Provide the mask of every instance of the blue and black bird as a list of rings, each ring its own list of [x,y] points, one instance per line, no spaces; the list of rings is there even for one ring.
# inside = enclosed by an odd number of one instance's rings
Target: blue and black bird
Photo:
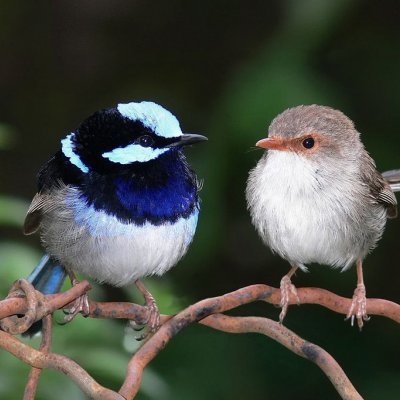
[[[183,146],[206,140],[205,136],[193,134],[183,134],[178,121],[174,115],[156,103],[145,102],[120,104],[116,107],[98,111],[85,120],[78,129],[66,136],[61,142],[61,149],[43,165],[38,175],[38,192],[33,199],[25,220],[24,234],[32,234],[38,231],[47,254],[28,278],[35,287],[45,293],[56,293],[60,288],[67,273],[75,281],[74,272],[78,272],[96,280],[116,286],[124,286],[134,283],[143,294],[150,311],[149,328],[153,331],[158,328],[159,314],[154,299],[141,283],[140,278],[151,275],[161,275],[175,265],[187,251],[195,233],[199,211],[199,184],[182,151]],[[78,312],[88,313],[87,298],[83,298],[71,313],[71,319]]]

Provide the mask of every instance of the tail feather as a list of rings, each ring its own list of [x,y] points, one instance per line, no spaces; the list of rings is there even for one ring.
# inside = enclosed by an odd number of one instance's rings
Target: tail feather
[[[56,261],[48,255],[46,253],[42,258],[27,279],[36,289],[44,294],[54,294],[60,291],[67,274],[65,269]],[[41,320],[32,325],[23,335],[32,336],[41,330],[42,326]]]
[[[395,169],[397,170],[393,170],[387,171],[382,173],[383,178],[388,182],[391,188],[394,192],[396,192],[400,191],[400,169]]]

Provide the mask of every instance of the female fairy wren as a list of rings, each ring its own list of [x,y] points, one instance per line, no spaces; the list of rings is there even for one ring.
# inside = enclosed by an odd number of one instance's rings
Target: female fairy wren
[[[345,270],[356,263],[358,282],[347,317],[354,321],[355,316],[360,329],[368,318],[366,311],[366,292],[363,279],[362,263],[367,254],[375,247],[383,232],[387,219],[397,216],[397,203],[393,190],[399,190],[400,171],[390,171],[387,182],[377,170],[374,162],[365,149],[352,121],[341,112],[328,107],[315,105],[302,106],[286,110],[275,118],[270,125],[268,137],[257,142],[256,146],[269,150],[250,173],[247,185],[246,195],[252,221],[265,244],[291,264],[292,268],[281,280],[281,306],[280,321],[282,322],[286,314],[291,293],[298,299],[296,290],[290,278],[298,268],[307,271],[306,264],[313,263],[325,264]]]
[[[182,150],[187,145],[206,140],[205,136],[182,133],[179,123],[175,116],[155,102],[133,102],[98,111],[84,121],[80,126],[61,141],[61,148],[41,169],[38,176],[38,191],[33,200],[25,220],[24,232],[29,235],[38,231],[47,254],[28,278],[36,288],[45,294],[58,292],[67,272],[74,284],[74,272],[79,272],[96,280],[116,286],[124,286],[134,283],[143,294],[150,312],[149,324],[150,331],[155,331],[159,323],[159,313],[154,299],[141,282],[140,278],[151,275],[162,275],[177,263],[187,251],[195,233],[199,212],[198,181],[194,172],[190,167]],[[70,312],[69,321],[78,312],[88,313],[87,298],[83,297]]]

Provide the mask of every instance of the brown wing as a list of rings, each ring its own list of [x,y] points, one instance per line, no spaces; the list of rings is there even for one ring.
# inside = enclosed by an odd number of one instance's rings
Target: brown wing
[[[397,201],[395,196],[390,186],[390,185],[385,182],[384,183],[385,185],[382,191],[379,193],[378,198],[378,202],[382,203],[386,206],[387,210],[388,218],[396,218],[397,216]]]
[[[46,201],[45,200],[46,196],[44,196],[39,193],[37,193],[34,197],[29,208],[24,222],[23,231],[24,235],[29,235],[35,233],[39,228],[42,217],[42,209],[44,206]]]
[[[39,228],[42,218],[43,214],[52,210],[57,206],[57,201],[54,200],[54,191],[62,190],[62,187],[66,187],[61,182],[57,182],[57,188],[56,186],[52,188],[52,191],[47,191],[44,193],[37,193],[34,197],[28,210],[25,220],[23,230],[23,234],[29,235],[35,233]]]
[[[41,168],[38,174],[38,192],[34,197],[28,210],[24,223],[23,232],[27,235],[35,233],[39,228],[43,215],[58,206],[59,198],[55,195],[59,190],[63,190],[66,186],[76,184],[81,181],[83,173],[69,162],[60,150],[55,155],[48,160]]]
[[[361,169],[362,177],[369,187],[372,198],[377,202],[382,204],[386,207],[387,211],[388,218],[397,218],[397,201],[393,191],[388,183],[376,169],[375,163],[369,155],[365,151],[365,156],[362,158],[363,162]]]

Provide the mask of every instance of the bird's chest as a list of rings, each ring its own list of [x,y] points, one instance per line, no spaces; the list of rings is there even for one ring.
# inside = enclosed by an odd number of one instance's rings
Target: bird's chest
[[[128,223],[133,222],[138,225],[142,225],[148,222],[154,225],[160,225],[166,222],[174,222],[183,217],[185,218],[192,214],[198,204],[197,186],[193,176],[183,173],[178,169],[174,171],[156,176],[144,176],[140,174],[129,174],[113,177],[96,177],[95,181],[88,184],[81,191],[81,196],[88,205],[105,212],[116,217],[122,222]]]
[[[117,217],[86,203],[77,189],[73,188],[67,188],[53,194],[53,207],[46,212],[42,221],[41,232],[42,239],[48,252],[56,258],[66,267],[82,273],[97,280],[118,286],[128,284],[141,277],[154,274],[160,275],[177,263],[185,253],[193,237],[196,228],[198,213],[197,207],[188,217],[181,217],[174,221],[168,221],[155,225],[149,222],[141,224],[121,222]]]
[[[352,193],[351,183],[344,179],[329,183],[322,172],[313,163],[307,163],[296,155],[281,152],[275,157],[271,157],[263,164],[259,166],[253,171],[250,185],[251,189],[248,193],[248,198],[253,220],[265,242],[275,251],[288,260],[304,264],[314,262],[335,265],[344,265],[352,261],[352,252],[351,248],[355,242],[356,230],[360,228],[354,221],[360,220],[355,201],[348,193]]]
[[[260,186],[260,204],[263,213],[268,224],[268,230],[280,237],[282,237],[297,241],[303,241],[306,236],[313,235],[313,233],[321,230],[316,228],[327,222],[331,205],[329,200],[330,198],[329,188],[324,188],[324,195],[322,195],[315,172],[310,166],[303,166],[300,168],[283,168],[273,162],[266,166],[267,173],[262,174],[262,182]]]

